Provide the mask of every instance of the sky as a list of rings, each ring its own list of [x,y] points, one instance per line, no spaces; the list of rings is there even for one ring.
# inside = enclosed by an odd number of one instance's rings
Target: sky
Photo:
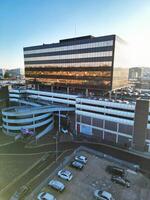
[[[126,41],[128,44],[128,50],[130,67],[141,66],[150,67],[150,49],[149,51],[150,43],[150,0],[0,0],[0,68],[3,67],[11,68],[16,67],[24,67],[23,52],[23,47],[43,44],[44,43],[52,43],[57,42],[62,39],[87,35],[99,36],[112,34],[116,34]]]

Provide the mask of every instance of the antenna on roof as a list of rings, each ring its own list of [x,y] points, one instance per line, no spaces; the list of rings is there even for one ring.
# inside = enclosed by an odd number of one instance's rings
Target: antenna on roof
[[[75,25],[75,32],[74,33],[76,37],[76,23]]]

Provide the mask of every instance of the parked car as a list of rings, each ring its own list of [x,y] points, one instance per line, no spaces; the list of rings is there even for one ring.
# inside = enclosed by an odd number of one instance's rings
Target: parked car
[[[51,194],[46,192],[42,192],[38,195],[37,199],[40,200],[56,200],[56,198]]]
[[[76,161],[72,161],[74,162],[71,162],[70,166],[76,168],[77,169],[81,169],[79,170],[83,169],[84,165],[83,163]]]
[[[111,180],[113,180],[111,181],[119,184],[123,186],[125,186],[129,188],[130,187],[130,183],[129,180],[123,178],[119,176],[112,176]]]
[[[125,170],[122,168],[115,166],[107,166],[106,169],[107,172],[113,175],[115,175],[123,177],[125,176]]]
[[[50,186],[54,189],[61,192],[65,189],[65,185],[61,182],[53,179],[54,180],[52,180],[47,184]]]
[[[70,181],[73,177],[72,172],[71,172],[68,170],[63,169],[58,172],[58,176],[63,179]]]
[[[63,134],[68,134],[68,130],[66,128],[62,128],[61,131]]]
[[[111,193],[107,192],[108,191],[99,190],[95,190],[94,195],[95,199],[100,200],[114,200]]]
[[[87,162],[87,157],[82,155],[78,155],[80,156],[75,156],[75,160],[84,164],[88,163]]]

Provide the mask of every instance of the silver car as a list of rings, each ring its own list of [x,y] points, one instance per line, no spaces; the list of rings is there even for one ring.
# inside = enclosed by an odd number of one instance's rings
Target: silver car
[[[52,187],[54,189],[61,192],[62,191],[65,189],[65,185],[61,182],[53,179],[54,180],[49,181],[48,185]]]
[[[78,169],[82,170],[84,166],[84,164],[80,162],[76,161],[72,161],[74,162],[71,162],[70,166],[75,168]]]
[[[49,193],[45,192],[41,192],[38,196],[37,199],[40,200],[56,200],[56,198],[52,195]]]
[[[66,180],[70,181],[73,177],[72,172],[71,172],[68,170],[63,169],[58,172],[58,176],[63,179]]]
[[[88,163],[87,162],[87,157],[82,155],[77,155],[79,156],[75,156],[75,160],[84,164]]]
[[[94,195],[95,199],[100,200],[114,200],[111,193],[101,190],[95,190]]]

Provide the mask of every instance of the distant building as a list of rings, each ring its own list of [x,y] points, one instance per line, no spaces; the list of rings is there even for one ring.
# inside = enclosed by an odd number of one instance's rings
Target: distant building
[[[146,67],[133,67],[135,68],[130,68],[129,71],[129,80],[138,80],[136,81],[141,80],[150,80],[150,68]]]
[[[0,79],[3,79],[4,75],[4,69],[0,69]]]
[[[7,73],[9,77],[10,78],[14,79],[22,77],[21,76],[21,69],[19,68],[16,68],[12,69],[6,69],[5,71],[5,75]]]
[[[130,68],[129,71],[129,81],[134,84],[136,88],[143,89],[150,89],[150,68],[146,67],[133,67],[135,68]]]
[[[60,40],[59,43],[45,44],[37,46],[25,47],[24,50],[25,75],[28,82],[34,82],[35,80],[41,84],[50,85],[54,89],[62,91],[87,94],[99,94],[120,87],[127,85],[128,81],[128,66],[126,60],[126,43],[116,35],[109,35],[100,37],[96,37],[89,35],[81,37]]]

